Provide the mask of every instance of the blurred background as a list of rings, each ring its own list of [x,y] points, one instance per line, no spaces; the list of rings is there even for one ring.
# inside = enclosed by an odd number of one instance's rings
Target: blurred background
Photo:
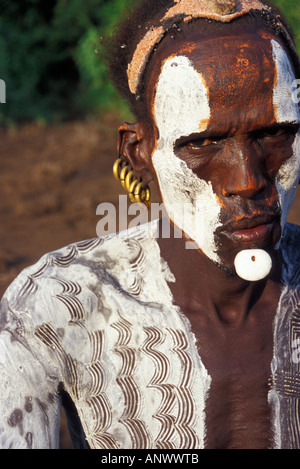
[[[117,128],[120,123],[133,118],[124,103],[114,90],[108,79],[101,47],[101,36],[111,32],[118,18],[128,8],[129,0],[0,0],[0,79],[6,83],[6,102],[0,105],[0,298],[10,283],[23,268],[36,262],[43,254],[73,242],[96,236],[96,225],[100,218],[96,214],[96,207],[103,202],[111,202],[117,205],[119,194],[124,194],[118,182],[112,177],[112,165],[117,155]],[[275,5],[281,7],[294,30],[298,48],[300,52],[300,0],[274,0]],[[61,429],[61,449],[72,449],[63,413]],[[288,221],[300,224],[300,201],[298,195]]]

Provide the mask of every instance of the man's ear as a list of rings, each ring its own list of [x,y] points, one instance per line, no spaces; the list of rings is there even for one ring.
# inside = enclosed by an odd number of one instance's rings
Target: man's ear
[[[118,152],[119,156],[128,161],[137,176],[141,178],[146,185],[152,180],[151,172],[148,170],[151,166],[151,155],[149,138],[146,131],[145,126],[139,122],[134,124],[123,123],[119,128],[118,133]]]

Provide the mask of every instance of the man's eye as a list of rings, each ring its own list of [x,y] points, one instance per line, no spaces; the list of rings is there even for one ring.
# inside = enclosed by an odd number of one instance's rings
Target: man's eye
[[[276,129],[271,129],[264,132],[262,136],[265,137],[270,137],[281,136],[286,134],[290,132],[285,131],[287,130],[285,129],[280,128]]]
[[[191,149],[195,149],[202,148],[209,145],[214,145],[218,143],[218,140],[216,139],[203,138],[203,139],[196,140],[188,142],[186,145],[187,147]]]

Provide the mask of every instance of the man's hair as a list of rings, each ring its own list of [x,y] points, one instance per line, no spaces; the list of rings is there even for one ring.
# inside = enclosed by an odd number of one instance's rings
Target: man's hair
[[[110,79],[117,90],[129,105],[131,110],[139,120],[147,120],[148,114],[146,99],[147,82],[146,77],[147,66],[140,80],[136,94],[132,93],[129,88],[127,70],[137,46],[149,30],[158,25],[166,10],[174,5],[174,0],[130,0],[131,11],[125,18],[120,20],[115,32],[106,42],[106,49]],[[266,30],[279,37],[286,49],[295,70],[296,78],[300,77],[300,64],[293,38],[293,33],[281,11],[269,1],[262,2],[269,6],[269,10],[254,10],[226,24],[211,19],[201,18],[195,18],[193,22],[197,21],[199,28],[211,28],[212,32],[222,27],[229,29],[235,22],[242,22],[255,24],[259,28]],[[184,22],[182,17],[171,18],[166,28],[165,36],[171,35],[176,40],[177,35],[190,26],[191,22]],[[285,27],[293,41],[289,41],[284,33],[282,25]],[[149,63],[154,52],[152,52],[147,63]]]

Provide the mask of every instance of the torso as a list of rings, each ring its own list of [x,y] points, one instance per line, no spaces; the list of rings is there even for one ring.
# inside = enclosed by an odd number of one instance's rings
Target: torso
[[[268,401],[272,374],[272,362],[274,354],[274,320],[280,312],[279,304],[283,289],[280,275],[259,284],[254,300],[249,301],[249,309],[241,313],[231,298],[239,299],[239,292],[227,291],[222,302],[222,295],[214,295],[210,301],[210,286],[209,281],[203,282],[203,277],[196,271],[192,256],[187,260],[191,266],[189,274],[181,275],[182,263],[170,263],[172,272],[182,281],[170,285],[174,299],[174,303],[178,305],[191,324],[191,328],[196,338],[197,349],[202,362],[211,380],[210,388],[205,404],[205,448],[214,449],[270,449],[274,443],[274,426],[272,410]],[[212,264],[208,263],[204,270],[209,277],[209,268]],[[206,295],[209,300],[203,303],[202,298]],[[232,286],[232,277],[227,277]],[[245,286],[239,289],[244,294]],[[219,278],[214,282],[219,286]],[[189,289],[190,283],[195,291]],[[217,297],[219,305],[214,302]]]
[[[270,448],[272,437],[272,419],[268,398],[271,373],[271,364],[273,353],[273,334],[271,321],[270,327],[264,330],[246,325],[237,328],[228,326],[212,331],[208,334],[204,332],[196,334],[201,358],[211,378],[211,384],[205,408],[206,420],[206,428],[205,447],[209,449],[263,449]]]
[[[289,269],[280,301],[274,299],[274,305],[253,320],[237,327],[222,324],[217,328],[198,320],[198,316],[188,311],[180,310],[171,294],[170,285],[174,285],[174,278],[161,258],[155,240],[91,241],[74,245],[47,256],[26,272],[12,285],[4,299],[3,306],[10,305],[2,318],[1,343],[14,358],[14,363],[0,369],[11,379],[16,376],[24,394],[19,402],[27,402],[30,396],[31,410],[22,410],[22,431],[19,423],[12,425],[17,418],[13,395],[21,389],[19,385],[10,390],[1,421],[8,424],[5,446],[21,447],[30,441],[32,447],[47,447],[54,444],[49,436],[54,431],[51,425],[57,417],[57,393],[62,385],[75,404],[85,435],[91,448],[168,448],[190,449],[215,448],[300,448],[300,431],[298,410],[300,401],[300,355],[297,351],[300,323],[299,265],[295,255],[299,241],[299,229],[289,231],[288,245],[292,252],[287,257]],[[18,358],[34,376],[28,382],[23,381],[25,376],[18,366]],[[47,431],[35,431],[37,426],[42,429],[46,422],[50,422]],[[4,397],[8,392],[6,387],[0,390]]]

